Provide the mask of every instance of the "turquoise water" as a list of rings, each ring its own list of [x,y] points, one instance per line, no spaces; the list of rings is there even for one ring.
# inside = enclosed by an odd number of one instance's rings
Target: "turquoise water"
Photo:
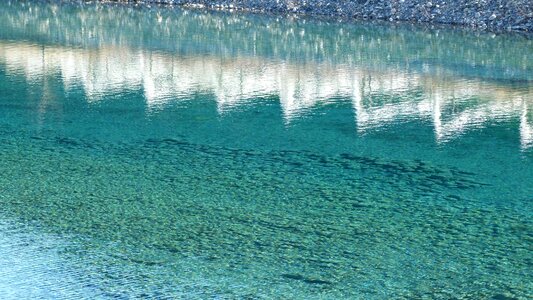
[[[180,299],[531,299],[533,295],[533,40],[521,36],[373,24],[352,24],[139,6],[6,1],[0,4],[0,189],[0,298],[5,299]]]

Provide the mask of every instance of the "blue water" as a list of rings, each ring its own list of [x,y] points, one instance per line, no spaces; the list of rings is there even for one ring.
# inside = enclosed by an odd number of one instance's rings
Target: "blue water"
[[[527,36],[370,24],[329,23],[290,17],[274,17],[128,5],[4,1],[0,5],[0,299],[424,299],[531,299],[533,295],[533,41]]]

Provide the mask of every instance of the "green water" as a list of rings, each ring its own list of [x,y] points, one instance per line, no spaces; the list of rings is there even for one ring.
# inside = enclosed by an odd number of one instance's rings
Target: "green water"
[[[352,24],[141,6],[70,4],[59,2],[3,1],[0,10],[0,299],[475,299],[531,299],[533,295],[533,42],[530,37],[373,24]]]

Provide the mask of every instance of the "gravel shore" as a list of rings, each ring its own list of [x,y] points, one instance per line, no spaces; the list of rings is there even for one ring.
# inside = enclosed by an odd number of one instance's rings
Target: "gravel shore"
[[[446,24],[465,26],[483,30],[498,31],[512,31],[533,32],[533,0],[392,0],[388,1],[378,0],[230,0],[118,0],[122,2],[135,2],[168,4],[203,8],[233,10],[243,10],[281,14],[293,14],[363,20],[383,20],[421,23]]]

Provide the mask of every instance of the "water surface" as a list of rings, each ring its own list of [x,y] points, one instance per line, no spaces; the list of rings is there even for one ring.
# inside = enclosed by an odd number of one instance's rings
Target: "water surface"
[[[467,33],[463,31],[324,22],[151,7],[7,1],[0,4],[0,172],[0,294],[16,300],[21,297],[59,299],[85,298],[346,299],[427,298],[526,299],[532,297],[533,103],[533,41],[523,36]]]

